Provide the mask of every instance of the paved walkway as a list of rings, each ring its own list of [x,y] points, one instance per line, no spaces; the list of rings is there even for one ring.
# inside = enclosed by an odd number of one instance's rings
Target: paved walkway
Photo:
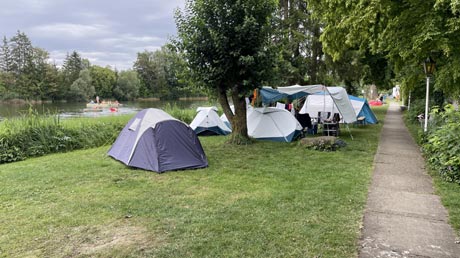
[[[416,144],[411,137],[403,122],[399,106],[395,103],[391,103],[385,118],[381,138],[374,162],[374,173],[370,189],[365,213],[359,253],[359,258],[398,257],[439,258],[460,257],[460,244],[455,243],[457,239],[452,228],[448,223],[448,215],[446,209],[442,206],[439,196],[435,195],[431,179],[427,174],[424,167],[424,161]]]

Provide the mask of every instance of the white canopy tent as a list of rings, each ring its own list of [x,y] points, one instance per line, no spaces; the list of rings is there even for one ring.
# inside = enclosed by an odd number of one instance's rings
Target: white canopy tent
[[[336,113],[340,113],[342,121],[345,123],[353,123],[357,121],[355,110],[351,102],[345,89],[341,87],[326,87],[327,91],[328,92],[324,92],[305,96],[307,97],[304,104],[299,112],[302,114],[307,113],[313,118],[318,118],[318,112],[330,112],[332,116],[332,114]]]

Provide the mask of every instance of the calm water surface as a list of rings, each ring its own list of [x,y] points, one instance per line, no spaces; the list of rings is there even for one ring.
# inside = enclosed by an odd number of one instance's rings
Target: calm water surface
[[[32,105],[21,105],[0,103],[0,119],[5,118],[9,118],[22,115],[23,114],[27,114],[30,108],[34,109],[39,113],[58,113],[62,118],[71,117],[94,117],[114,115],[131,114],[137,113],[139,111],[146,108],[163,108],[167,105],[176,105],[180,108],[196,108],[200,106],[209,106],[213,105],[206,101],[143,101],[141,102],[121,102],[122,105],[117,112],[111,112],[108,107],[101,110],[97,110],[86,108],[86,103],[48,103]]]

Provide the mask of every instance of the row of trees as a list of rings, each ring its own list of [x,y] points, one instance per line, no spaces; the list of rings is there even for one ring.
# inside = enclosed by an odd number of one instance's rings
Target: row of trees
[[[260,0],[230,1],[188,0],[185,9],[176,13],[176,22],[178,29],[178,37],[175,44],[187,61],[189,73],[195,84],[204,86],[217,97],[226,115],[232,123],[232,136],[230,141],[243,144],[247,139],[245,96],[249,96],[255,88],[265,85],[282,86],[296,84],[324,84],[328,85],[345,84],[349,93],[355,93],[356,89],[365,84],[377,84],[382,88],[391,88],[392,67],[384,55],[351,47],[344,50],[340,58],[336,58],[333,52],[325,52],[322,40],[324,28],[328,28],[328,21],[317,14],[308,0]],[[343,45],[345,39],[338,39],[332,44]],[[235,113],[230,109],[229,102],[235,105]]]
[[[437,60],[437,71],[435,78],[436,97],[445,94],[454,99],[459,98],[460,62],[459,42],[460,30],[460,3],[450,0],[408,1],[388,1],[282,0],[278,1],[256,0],[236,1],[187,0],[185,10],[176,12],[176,21],[178,29],[178,38],[176,45],[185,56],[192,79],[214,92],[233,126],[232,142],[247,138],[244,102],[242,98],[260,85],[321,84],[345,84],[349,93],[356,93],[357,88],[373,83],[381,91],[400,83],[403,93],[413,92],[412,98],[422,98],[424,79],[422,63],[429,56]],[[229,109],[228,98],[235,104],[235,114]]]
[[[443,93],[452,98],[457,99],[460,95],[460,89],[458,85],[460,78],[460,57],[458,37],[460,36],[460,2],[451,0],[404,1],[371,1],[365,0],[353,1],[313,0],[308,2],[317,17],[320,17],[324,25],[322,34],[320,38],[325,52],[332,56],[334,60],[344,60],[351,49],[355,49],[360,55],[371,55],[376,57],[377,64],[386,63],[391,65],[394,75],[394,81],[400,83],[405,93],[417,91],[421,88],[423,93],[424,74],[422,64],[427,57],[431,57],[437,62],[437,70],[435,74],[435,90],[439,93]]]
[[[45,50],[32,46],[31,42],[25,34],[18,31],[16,35],[8,40],[5,36],[0,51],[0,99],[16,98],[29,99],[83,101],[98,95],[103,98],[130,99],[138,97],[156,97],[164,99],[175,99],[180,97],[205,95],[206,85],[192,78],[197,74],[188,66],[190,59],[178,45],[176,40],[156,51],[145,51],[137,54],[132,71],[119,72],[110,68],[91,65],[88,60],[81,58],[77,52],[73,52],[67,56],[61,68],[49,62],[49,53]],[[323,5],[312,1],[298,0],[283,0],[273,3],[267,17],[268,26],[265,33],[268,43],[263,51],[267,57],[264,68],[266,72],[259,83],[270,85],[315,84],[336,85],[345,85],[350,93],[356,93],[356,90],[366,84],[376,84],[381,87],[391,87],[392,69],[384,54],[352,47],[343,48],[347,43],[341,38],[330,43],[324,35],[332,22],[317,14],[324,11]],[[235,41],[238,31],[234,31],[235,35],[229,35],[228,40],[225,44],[245,44],[255,37],[249,30],[243,38]],[[226,11],[233,7],[235,13],[241,11],[231,2],[221,7]],[[334,44],[342,48],[339,59],[337,54],[331,50]],[[123,77],[124,86],[119,84],[119,77]],[[229,20],[238,17],[222,17]],[[131,75],[121,75],[127,72]],[[196,1],[197,6],[201,1]],[[133,71],[137,73],[134,77]]]
[[[248,69],[257,61],[264,73],[258,72],[260,78],[247,91],[262,84],[273,85],[312,84],[345,85],[351,94],[365,84],[375,84],[381,89],[389,88],[399,82],[405,90],[414,89],[422,82],[421,61],[430,54],[437,62],[436,88],[459,95],[460,91],[456,85],[459,77],[460,59],[457,48],[459,6],[453,0],[432,0],[419,4],[412,1],[404,1],[400,3],[360,0],[352,3],[329,0],[290,0],[268,1],[264,3],[254,0],[209,4],[210,0],[189,1],[183,13],[176,16],[180,36],[170,44],[155,52],[145,51],[138,54],[133,66],[136,76],[123,76],[129,78],[138,77],[139,85],[135,80],[127,86],[119,86],[118,79],[121,73],[112,69],[94,66],[74,52],[68,56],[62,68],[48,62],[48,51],[33,46],[25,34],[20,32],[10,39],[3,38],[3,43],[0,49],[0,94],[1,98],[58,99],[81,99],[91,95],[94,86],[94,94],[107,98],[122,98],[149,97],[172,98],[201,95],[204,91],[201,87],[208,90],[207,83],[196,79],[198,74],[193,65],[201,65],[203,70],[219,65],[225,70],[229,70],[225,55],[230,53],[235,62],[240,62],[238,69]],[[257,20],[255,8],[251,9],[250,5],[263,5],[269,11],[263,11],[265,17]],[[210,27],[198,37],[193,24],[184,25],[194,20],[198,28],[203,24]],[[208,51],[215,61],[220,58],[220,63],[214,64],[204,56],[199,56]],[[197,56],[202,64],[193,61],[192,51],[203,50]],[[76,85],[70,87],[79,78],[81,70],[89,70],[89,79],[85,71]],[[187,49],[183,42],[194,42],[195,48]],[[185,34],[197,36],[184,41]],[[214,73],[223,71],[206,71],[208,78]],[[251,53],[249,49],[257,50],[257,54]]]
[[[200,90],[186,85],[186,79],[179,79],[185,71],[185,60],[172,48],[166,46],[159,50],[153,52],[147,51],[138,54],[132,70],[118,71],[108,66],[104,67],[93,65],[88,60],[81,57],[79,53],[75,51],[67,55],[61,67],[49,61],[49,54],[46,50],[33,46],[30,40],[25,33],[18,31],[16,35],[9,39],[4,36],[0,51],[0,99],[50,100],[55,101],[61,100],[74,101],[88,101],[96,96],[105,99],[132,100],[141,97],[156,97],[164,99],[173,99],[183,96],[193,96],[204,95]]]
[[[1,99],[53,100],[86,101],[98,95],[104,98],[114,98],[127,99],[137,97],[139,93],[140,84],[135,71],[126,71],[118,72],[113,70],[108,67],[102,67],[95,65],[91,65],[87,59],[84,59],[75,51],[67,55],[61,68],[59,68],[54,64],[49,62],[49,53],[45,50],[33,46],[31,42],[25,33],[18,31],[16,35],[8,40],[5,36],[0,51],[0,95]]]

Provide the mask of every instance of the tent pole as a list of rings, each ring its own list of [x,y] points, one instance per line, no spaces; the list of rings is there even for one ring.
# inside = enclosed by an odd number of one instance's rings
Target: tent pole
[[[353,136],[352,135],[351,131],[349,127],[349,125],[350,124],[346,123],[346,126],[352,140],[354,140]]]

